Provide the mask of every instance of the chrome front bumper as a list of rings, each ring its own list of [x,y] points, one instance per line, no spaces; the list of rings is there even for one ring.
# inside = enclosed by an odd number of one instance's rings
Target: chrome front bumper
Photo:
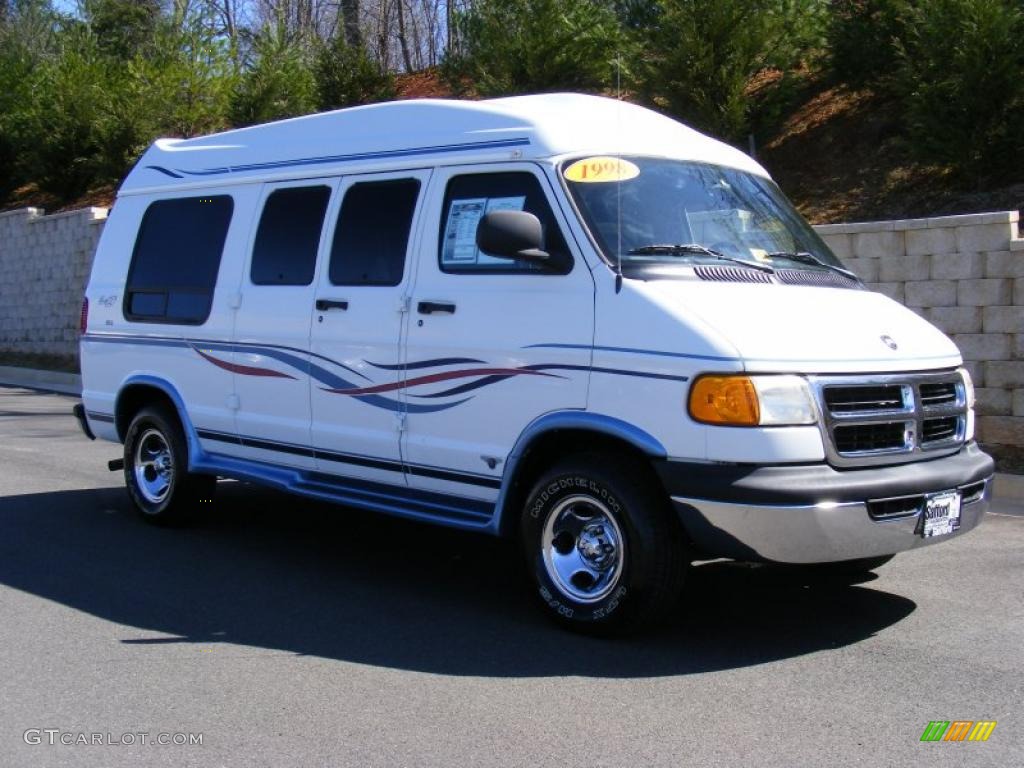
[[[972,444],[957,455],[916,465],[839,472],[826,466],[776,467],[735,469],[689,465],[668,462],[658,471],[680,518],[695,545],[709,556],[791,563],[820,563],[888,555],[956,538],[975,528],[983,519],[991,500],[992,460]],[[955,488],[964,493],[959,529],[949,534],[926,538],[921,535],[926,495]],[[892,508],[894,499],[897,513],[882,514]]]
[[[673,497],[672,501],[684,521],[689,520],[688,529],[710,526],[718,532],[718,541],[728,537],[743,547],[719,554],[747,559],[752,551],[758,559],[787,563],[815,563],[847,560],[891,554],[952,539],[972,530],[981,522],[988,508],[991,482],[987,482],[983,497],[961,507],[960,527],[950,534],[926,538],[920,536],[922,509],[913,514],[890,519],[872,519],[865,502],[832,503],[828,502],[806,506],[758,506]],[[698,523],[691,519],[698,514],[702,520]],[[712,544],[710,549],[720,549],[719,545]]]

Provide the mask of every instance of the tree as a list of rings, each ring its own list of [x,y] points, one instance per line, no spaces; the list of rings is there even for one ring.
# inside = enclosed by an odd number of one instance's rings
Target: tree
[[[340,0],[344,32],[344,38],[348,46],[355,49],[362,48],[363,43],[360,25],[360,4],[359,0]]]
[[[645,30],[640,79],[641,90],[647,99],[700,129],[733,141],[742,139],[748,131],[751,106],[748,85],[754,75],[767,67],[788,68],[823,44],[826,6],[821,0],[661,0],[656,24]]]
[[[445,61],[446,77],[459,90],[467,85],[482,95],[499,95],[560,90],[599,90],[615,84],[615,62],[627,43],[613,8],[609,4],[587,0],[481,0],[455,16],[454,29],[458,44]]]
[[[321,44],[316,54],[315,71],[319,109],[326,110],[392,99],[395,95],[394,77],[369,58],[364,49],[351,46],[342,34],[325,44]]]
[[[41,62],[34,68],[29,89],[31,100],[20,108],[14,118],[16,134],[24,137],[19,158],[25,178],[34,181],[40,189],[63,199],[72,199],[84,193],[95,181],[104,148],[99,129],[103,104],[113,80],[95,38],[86,27],[68,29],[61,35],[57,55]]]
[[[161,0],[84,0],[82,6],[84,16],[97,41],[100,51],[127,60],[138,54],[144,54],[150,51],[161,19]]]
[[[835,0],[832,6],[828,29],[828,62],[833,74],[838,80],[853,86],[875,85],[890,79],[898,66],[898,44],[905,34],[905,24],[912,0]]]
[[[1021,151],[1021,138],[1024,134],[1024,9],[1018,0],[918,0],[916,7],[908,11],[905,34],[897,46],[899,64],[894,87],[905,108],[907,128],[913,150],[923,159],[948,165],[976,182],[986,175],[1009,178],[1024,171],[1024,155]]]
[[[56,53],[57,35],[60,19],[47,0],[5,0],[2,4],[4,14],[0,24],[0,200],[24,183],[35,180],[26,159],[27,153],[40,144],[40,135],[33,132],[32,122],[27,116],[33,112],[38,98],[38,73]]]
[[[301,46],[290,44],[283,30],[268,28],[258,34],[254,42],[251,61],[243,73],[231,103],[230,115],[233,125],[243,126],[314,112],[316,105],[316,82],[306,50]]]

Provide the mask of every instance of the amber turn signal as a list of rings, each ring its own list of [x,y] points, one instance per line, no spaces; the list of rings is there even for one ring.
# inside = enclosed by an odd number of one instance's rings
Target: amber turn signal
[[[710,424],[742,426],[755,426],[759,424],[760,416],[758,396],[754,385],[749,377],[740,375],[728,376],[701,376],[691,387],[689,399],[689,410],[692,417],[697,421]]]

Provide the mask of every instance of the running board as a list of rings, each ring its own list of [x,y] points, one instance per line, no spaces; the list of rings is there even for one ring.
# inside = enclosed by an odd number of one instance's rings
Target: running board
[[[388,485],[328,475],[310,473],[292,489],[303,494],[364,508],[434,522],[443,522],[460,527],[482,528],[491,522],[494,508],[493,503],[427,492],[405,487]]]
[[[192,471],[222,476],[272,487],[311,498],[462,529],[479,530],[487,529],[494,517],[495,503],[453,496],[411,488],[309,471],[210,453],[206,453],[191,467]]]

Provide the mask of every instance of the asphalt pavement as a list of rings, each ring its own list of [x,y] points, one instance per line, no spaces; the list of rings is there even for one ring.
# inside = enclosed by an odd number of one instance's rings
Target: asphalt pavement
[[[154,529],[132,514],[120,475],[105,466],[121,447],[85,439],[70,414],[73,398],[0,387],[0,768],[27,766],[667,766],[1024,766],[1024,520],[1018,507],[997,505],[979,529],[955,541],[905,553],[863,583],[820,585],[785,569],[713,561],[693,568],[686,598],[671,626],[657,633],[623,640],[590,639],[555,629],[534,609],[517,550],[510,543],[309,502],[223,480],[206,521],[185,530]],[[997,721],[988,742],[920,742],[922,731],[932,721]]]

